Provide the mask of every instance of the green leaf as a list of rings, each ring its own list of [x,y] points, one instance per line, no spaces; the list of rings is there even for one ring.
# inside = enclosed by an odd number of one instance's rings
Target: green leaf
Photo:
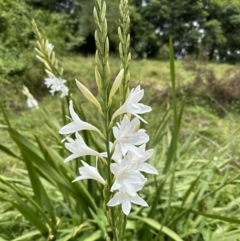
[[[87,238],[83,240],[86,241],[92,241],[97,240],[101,238],[101,234],[102,235],[100,230],[99,230],[95,232]]]
[[[198,175],[196,179],[193,181],[188,189],[185,193],[182,201],[182,205],[183,207],[187,199],[197,184],[201,176],[201,175],[202,174]]]
[[[49,233],[47,227],[42,221],[39,217],[39,216],[32,212],[31,208],[27,205],[26,206],[25,202],[18,199],[17,202],[12,201],[13,206],[18,209],[21,214],[34,226],[43,234]]]
[[[11,128],[11,125],[9,120],[5,111],[5,107],[4,109],[2,102],[0,102],[0,107],[3,113],[4,118],[9,128]]]
[[[0,149],[7,154],[13,157],[21,160],[21,158],[19,157],[8,148],[4,146],[1,144],[0,145]]]
[[[4,234],[6,236],[11,240],[15,239],[14,238],[14,236],[6,229],[2,226],[0,224],[0,235]]]
[[[104,222],[101,220],[99,218],[90,208],[90,211],[92,215],[92,216],[97,223],[100,229],[102,237],[105,238],[106,238],[107,234],[107,231],[105,225],[104,227]],[[99,209],[98,214],[99,212],[102,213]]]
[[[31,238],[31,241],[33,237],[40,234],[38,230],[34,230],[34,231],[27,232],[26,234],[20,236],[20,237],[10,240],[13,241],[23,241],[30,240]]]
[[[232,218],[224,216],[216,215],[217,214],[212,214],[201,212],[194,210],[191,209],[190,211],[196,214],[198,214],[206,217],[209,218],[217,220],[219,220],[230,223],[235,224],[240,224],[240,220],[236,218]]]
[[[163,226],[159,223],[153,219],[145,217],[136,216],[134,215],[130,215],[130,218],[135,218],[136,220],[140,220],[142,221],[151,227],[159,231],[160,230],[168,236],[172,238],[173,240],[178,241],[183,241],[175,232],[165,226]]]

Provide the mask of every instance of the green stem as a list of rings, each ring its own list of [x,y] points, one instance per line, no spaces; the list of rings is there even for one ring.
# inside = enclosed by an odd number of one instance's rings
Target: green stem
[[[124,215],[123,223],[121,237],[121,241],[125,241],[124,240],[125,233],[127,221],[127,217],[128,216]]]

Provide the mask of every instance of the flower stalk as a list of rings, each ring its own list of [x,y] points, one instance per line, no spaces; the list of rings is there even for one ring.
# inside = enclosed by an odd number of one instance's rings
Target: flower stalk
[[[146,202],[139,194],[148,179],[141,172],[157,175],[158,173],[156,169],[145,161],[153,155],[153,150],[146,150],[146,144],[149,140],[149,137],[144,129],[140,129],[141,121],[147,123],[140,115],[151,111],[151,107],[140,103],[144,95],[144,92],[139,85],[128,92],[128,82],[130,78],[129,69],[129,65],[131,57],[129,50],[130,41],[129,28],[130,21],[128,9],[128,0],[120,0],[120,11],[121,17],[119,30],[120,46],[121,69],[112,85],[110,81],[109,50],[109,42],[107,34],[106,5],[105,0],[96,0],[96,4],[93,11],[94,19],[96,25],[95,36],[96,47],[95,62],[95,77],[100,99],[93,95],[90,90],[78,81],[75,82],[77,86],[86,99],[96,107],[104,124],[103,130],[100,128],[80,119],[74,109],[73,102],[69,101],[69,110],[71,117],[71,123],[67,124],[60,129],[60,134],[70,135],[75,133],[75,139],[68,136],[64,139],[66,148],[71,152],[70,156],[65,159],[65,162],[71,161],[76,158],[88,155],[93,156],[100,160],[98,165],[103,165],[107,173],[105,177],[101,175],[101,168],[91,166],[86,162],[82,161],[83,166],[78,169],[80,175],[73,180],[74,182],[87,179],[91,179],[96,181],[103,185],[103,198],[104,196],[103,208],[111,228],[114,241],[123,241],[127,222],[127,217],[131,210],[133,204],[139,205],[145,207],[149,206]],[[105,152],[100,153],[87,145],[79,132],[87,130],[93,132],[94,135],[98,135],[104,142]],[[120,107],[113,111],[113,107],[112,103],[118,89],[120,93]]]
[[[108,105],[109,95],[110,70],[108,59],[109,55],[109,42],[107,34],[106,6],[106,2],[102,0],[96,0],[96,4],[93,11],[94,16],[94,20],[96,25],[95,35],[96,49],[95,60],[96,58],[95,69],[96,83],[97,83],[100,95],[101,95],[103,106],[104,121],[106,142],[107,161],[108,165],[107,174],[107,181],[110,186],[112,182],[112,177],[110,169],[111,159],[111,152],[109,147],[110,139],[109,113],[109,109]],[[110,214],[109,221],[112,229],[114,240],[116,241],[118,240],[116,232],[115,220],[114,209],[110,209]],[[110,192],[109,188],[106,192],[106,199],[109,200],[110,196]]]
[[[120,10],[121,19],[119,19],[120,26],[118,28],[118,34],[120,42],[119,45],[119,53],[121,61],[121,69],[124,69],[124,74],[121,89],[120,87],[120,92],[121,100],[124,102],[126,99],[127,95],[129,91],[128,84],[130,77],[129,67],[131,59],[130,46],[130,21],[128,5],[128,0],[120,0],[119,10]]]
[[[68,96],[69,89],[68,88],[65,84],[67,82],[63,77],[63,68],[59,67],[58,61],[55,56],[55,52],[53,50],[54,46],[46,39],[43,39],[39,30],[34,20],[32,20],[32,28],[34,33],[37,40],[37,48],[36,46],[35,50],[37,53],[36,57],[39,61],[43,63],[45,67],[45,70],[48,76],[45,80],[45,84],[50,90],[50,92],[53,96],[55,92],[59,92],[60,91],[61,93],[60,97],[62,98],[66,96]]]

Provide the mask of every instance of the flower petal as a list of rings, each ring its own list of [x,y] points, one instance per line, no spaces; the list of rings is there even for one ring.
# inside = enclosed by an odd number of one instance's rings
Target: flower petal
[[[70,123],[62,127],[59,131],[60,134],[70,134],[78,131],[85,130],[91,130],[96,131],[100,133],[100,130],[87,122],[82,121],[74,110],[73,107],[73,103],[70,99],[69,105],[69,109],[71,117],[73,121]]]
[[[135,204],[143,206],[148,207],[148,205],[142,198],[137,195],[135,196],[130,196],[130,201]]]
[[[124,200],[122,203],[122,207],[121,205],[122,209],[122,210],[125,215],[129,215],[129,214],[131,210],[131,204],[129,200]]]
[[[79,176],[73,180],[73,182],[86,179],[92,179],[97,181],[103,184],[104,186],[105,182],[104,180],[98,171],[96,167],[93,167],[87,164],[86,162],[82,161],[83,167],[80,167],[79,170],[80,176]]]
[[[158,175],[158,171],[151,165],[148,163],[141,163],[137,166],[139,167],[137,168],[139,171],[146,172],[146,173]]]
[[[111,206],[115,206],[118,205],[122,203],[122,199],[121,194],[120,192],[117,192],[114,196],[107,204],[107,205],[113,207]]]

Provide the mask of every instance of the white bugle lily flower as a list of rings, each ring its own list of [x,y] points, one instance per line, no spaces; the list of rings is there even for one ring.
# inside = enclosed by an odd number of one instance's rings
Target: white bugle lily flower
[[[141,156],[135,154],[131,152],[128,152],[127,155],[128,159],[131,161],[132,165],[135,165],[137,170],[141,172],[143,172],[151,174],[158,175],[158,171],[150,164],[145,162],[153,155],[154,151],[155,150],[151,149],[146,151],[145,148],[145,144],[143,144],[143,145],[139,147],[139,151],[141,154]]]
[[[63,78],[58,78],[54,76],[50,76],[47,78],[45,78],[45,82],[44,82],[48,89],[49,88],[50,88],[50,92],[53,96],[55,92],[61,91],[61,96],[59,97],[63,98],[63,97],[68,95],[68,91],[69,91],[67,86],[65,86],[66,80],[62,79]]]
[[[119,190],[120,188],[124,188],[125,191],[131,195],[135,195],[133,194],[137,192],[136,191],[135,185],[142,185],[142,188],[147,179],[140,172],[136,170],[136,166],[131,163],[131,160],[129,160],[128,156],[125,156],[121,163],[118,165],[117,163],[113,163],[110,165],[110,169],[112,173],[113,173],[115,177],[115,181],[112,186],[110,190],[111,191]]]
[[[81,156],[90,155],[97,156],[102,159],[103,158],[100,153],[88,147],[81,136],[76,132],[75,134],[76,138],[76,140],[71,139],[73,138],[68,137],[66,138],[67,142],[66,141],[65,146],[72,154],[68,157],[66,158],[64,162],[67,162],[72,160],[76,158]]]
[[[148,205],[136,192],[132,195],[131,195],[123,189],[125,188],[120,188],[119,190],[114,196],[107,204],[107,205],[111,207],[116,206],[121,204],[121,207],[124,214],[127,215],[130,213],[131,209],[131,203],[133,203],[141,206],[148,207]],[[137,191],[137,188],[136,189]]]
[[[118,164],[120,164],[122,160],[123,155],[122,154],[121,150],[120,145],[113,146],[115,145],[111,142],[109,143],[109,147],[112,153],[113,150],[113,153],[111,157],[111,160],[115,161]],[[106,158],[107,158],[107,152],[105,152],[101,153],[102,156]],[[114,147],[114,151],[113,149]]]
[[[79,170],[80,176],[76,177],[73,181],[74,182],[87,179],[92,179],[97,181],[103,184],[104,186],[105,182],[103,178],[98,171],[99,170],[95,167],[93,167],[87,164],[86,162],[82,161],[81,161],[83,165],[83,167],[80,167]]]
[[[117,123],[117,127],[113,127],[113,134],[115,138],[116,139],[114,144],[117,146],[118,145],[119,145],[123,156],[129,151],[141,156],[141,154],[136,146],[144,144],[148,142],[150,137],[146,134],[144,129],[139,129],[140,125],[140,122],[138,118],[134,118],[134,119],[130,121],[129,116],[125,115],[121,123]]]
[[[141,103],[137,103],[143,98],[144,94],[144,90],[141,90],[140,85],[133,89],[132,89],[128,97],[123,105],[114,113],[112,117],[112,121],[118,116],[125,113],[129,113],[137,117],[144,122],[147,123],[143,118],[139,116],[139,114],[143,114],[151,111],[152,109],[152,108],[148,106]]]
[[[29,109],[30,108],[38,108],[38,103],[36,99],[34,98],[28,98],[26,102]]]
[[[70,134],[74,133],[78,131],[85,130],[91,130],[96,131],[100,133],[100,130],[92,125],[86,122],[82,121],[74,110],[73,108],[73,104],[72,100],[70,100],[69,105],[69,111],[71,116],[72,122],[62,127],[59,131],[60,134]]]

